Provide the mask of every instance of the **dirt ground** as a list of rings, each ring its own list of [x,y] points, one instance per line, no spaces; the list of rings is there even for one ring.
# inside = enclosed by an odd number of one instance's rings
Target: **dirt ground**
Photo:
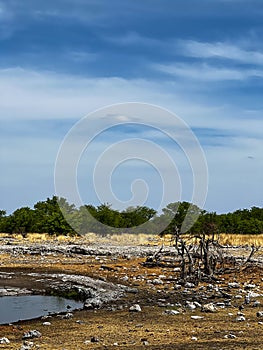
[[[137,288],[138,292],[134,294],[129,293],[122,299],[100,310],[83,310],[73,312],[73,317],[69,319],[62,319],[56,316],[46,320],[38,319],[27,321],[21,321],[15,324],[0,326],[0,337],[7,337],[11,343],[0,345],[0,349],[12,349],[19,350],[23,343],[22,337],[25,331],[36,329],[41,332],[42,336],[31,340],[34,344],[32,349],[60,350],[85,349],[216,349],[263,349],[263,318],[256,317],[257,311],[263,311],[263,303],[262,296],[256,299],[262,302],[262,307],[257,308],[247,304],[242,312],[247,320],[241,322],[235,321],[242,301],[238,299],[234,300],[231,307],[223,308],[214,313],[205,313],[198,310],[191,311],[185,308],[179,308],[180,313],[176,315],[165,314],[166,309],[176,309],[173,305],[179,302],[185,304],[181,294],[174,288],[176,275],[173,268],[165,267],[157,267],[153,268],[142,266],[145,258],[111,256],[107,257],[85,256],[81,255],[67,256],[56,254],[43,257],[36,255],[24,255],[0,254],[0,271],[35,271],[74,273],[99,278]],[[220,276],[220,285],[225,285],[229,282],[253,283],[261,288],[263,287],[261,267],[243,269],[238,273],[230,273]],[[156,285],[146,282],[160,276],[166,276],[162,285]],[[142,312],[129,312],[129,306],[138,303],[142,308]],[[192,292],[192,298],[197,291],[207,287],[208,283],[202,282]],[[23,287],[23,279],[15,282]],[[202,316],[202,319],[192,319],[191,316]],[[50,321],[51,325],[42,325],[46,321]]]

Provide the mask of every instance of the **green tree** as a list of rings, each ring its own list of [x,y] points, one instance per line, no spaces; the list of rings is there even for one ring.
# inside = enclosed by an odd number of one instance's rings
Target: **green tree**
[[[35,215],[34,210],[33,210],[28,207],[22,207],[22,208],[15,210],[11,216],[9,217],[8,224],[8,232],[17,233],[19,233],[26,237],[26,234],[30,232],[34,232],[36,230],[35,221]]]
[[[188,232],[192,230],[199,216],[204,212],[197,206],[188,202],[184,201],[182,202],[177,202],[168,204],[163,210],[161,217],[163,216],[170,219],[170,223],[166,229],[161,232],[161,235],[168,234],[173,234],[178,231],[184,233]]]
[[[66,235],[71,234],[75,234],[74,229],[70,226],[66,220],[60,208],[59,203],[61,204],[61,208],[65,207],[62,210],[66,210],[73,211],[74,207],[70,206],[65,199],[54,196],[50,199],[49,197],[46,201],[37,202],[34,206],[36,217],[36,225],[38,232],[47,233],[51,235],[55,235],[62,234]]]
[[[134,207],[129,207],[125,210],[121,212],[122,221],[121,223],[121,227],[127,228],[136,227],[145,223],[152,219],[156,214],[157,213],[154,209],[146,207],[147,206],[138,206]]]
[[[6,211],[4,210],[0,210],[0,232],[7,232],[7,222]]]

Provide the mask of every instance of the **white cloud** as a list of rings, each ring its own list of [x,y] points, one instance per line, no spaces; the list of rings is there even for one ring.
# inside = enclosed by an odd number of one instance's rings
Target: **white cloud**
[[[175,113],[193,127],[238,130],[243,133],[250,131],[258,135],[259,130],[258,125],[262,120],[262,110],[244,110],[240,106],[222,105],[204,98],[194,99],[195,91],[189,90],[187,82],[185,85],[181,82],[150,81],[142,79],[135,79],[129,80],[121,78],[83,78],[79,76],[64,75],[48,72],[40,72],[16,68],[0,70],[0,115],[2,120],[27,120],[78,119],[99,108],[117,103],[130,102],[140,102],[158,105]],[[185,64],[176,70],[180,75],[191,79],[200,77],[212,81],[220,77],[220,72],[226,79],[234,76],[229,72],[223,73],[208,67],[203,67],[203,72],[199,66],[191,68]],[[123,115],[120,121],[124,121],[127,116]],[[158,115],[152,117],[158,120]],[[160,127],[163,122],[159,119]],[[237,73],[236,77],[243,77]],[[164,65],[161,69],[167,69]],[[192,86],[192,79],[189,84]]]
[[[186,41],[179,41],[179,46],[182,51],[184,55],[193,57],[198,58],[214,58],[227,59],[239,62],[248,64],[263,65],[263,52],[250,50],[246,50],[235,45],[224,42],[217,42],[213,43],[188,40]]]
[[[112,43],[123,46],[139,45],[143,46],[156,47],[162,48],[161,47],[165,48],[169,42],[169,40],[167,41],[162,41],[157,39],[144,36],[143,36],[138,33],[134,31],[129,31],[129,32],[119,35],[115,36],[111,36],[105,37],[106,40]]]
[[[173,64],[157,64],[153,65],[154,68],[166,74],[183,78],[194,80],[206,81],[208,82],[233,80],[236,81],[248,79],[252,77],[263,77],[263,70],[258,69],[230,68],[226,68],[218,67],[206,64],[202,64],[196,63],[192,64],[178,63]]]
[[[196,103],[189,104],[187,95],[183,89],[182,83],[177,86],[166,82],[150,81],[143,79],[127,79],[110,77],[108,78],[83,78],[79,76],[65,75],[48,72],[39,72],[17,68],[0,70],[0,102],[1,118],[6,119],[57,119],[74,118],[78,119],[90,112],[102,107],[116,103],[129,102],[146,102],[155,104],[171,109],[184,117],[185,114],[193,113],[206,114],[211,111],[211,107]]]
[[[209,128],[222,134],[222,144],[218,147],[205,144],[204,148],[208,158],[208,164],[211,180],[209,208],[216,210],[220,205],[227,210],[234,206],[238,207],[235,197],[240,193],[244,182],[240,174],[245,174],[246,181],[250,182],[251,193],[249,199],[258,198],[259,174],[262,174],[262,136],[263,122],[261,110],[247,111],[236,105],[232,106],[218,104],[207,99],[197,100],[194,92],[180,81],[167,82],[163,81],[131,80],[116,78],[85,78],[68,75],[61,75],[48,72],[39,72],[15,68],[0,71],[0,116],[6,126],[10,120],[17,121],[16,133],[12,133],[11,122],[9,134],[7,126],[5,136],[1,135],[1,159],[4,170],[2,175],[3,183],[16,190],[11,195],[7,194],[2,198],[3,208],[7,208],[10,198],[13,203],[17,203],[16,194],[18,188],[24,183],[28,184],[26,190],[21,189],[23,204],[35,202],[48,192],[52,194],[52,180],[55,160],[59,145],[64,135],[55,136],[42,132],[39,136],[36,129],[32,128],[32,132],[24,133],[24,128],[19,129],[19,125],[23,125],[23,120],[45,120],[60,119],[62,124],[65,119],[72,118],[78,119],[90,112],[110,104],[131,101],[152,103],[168,109],[175,112],[193,127],[204,128],[205,136],[208,140],[211,136]],[[224,191],[225,182],[228,194],[233,198],[232,202],[228,201],[228,208],[221,198],[219,203],[216,197]],[[31,191],[31,183],[37,183],[40,177],[42,185]],[[157,114],[152,116],[162,127],[162,121]],[[127,121],[125,114],[119,114],[120,121]],[[255,158],[249,168],[249,155]],[[145,137],[156,137],[155,133],[149,135]],[[234,136],[229,140],[228,133]],[[189,175],[182,173],[182,177]],[[233,181],[235,186],[231,187]]]

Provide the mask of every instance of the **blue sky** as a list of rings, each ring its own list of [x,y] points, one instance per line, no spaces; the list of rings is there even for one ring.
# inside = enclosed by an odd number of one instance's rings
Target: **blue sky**
[[[24,0],[0,1],[0,158],[1,164],[0,207],[10,212],[21,206],[29,206],[54,194],[54,168],[58,149],[67,132],[80,118],[97,109],[112,104],[132,101],[154,104],[169,110],[181,117],[193,130],[203,148],[207,161],[209,177],[207,200],[204,207],[210,211],[226,212],[255,205],[262,206],[263,190],[263,97],[263,5],[261,0],[191,0],[187,1],[167,0],[112,0],[54,0],[50,1]],[[158,199],[161,195],[160,179],[154,170],[139,162],[122,167],[113,177],[113,189],[118,197],[129,198],[132,173],[145,179],[150,190],[147,205],[156,207]],[[97,150],[104,144],[110,144],[125,137],[145,137],[158,144],[169,152],[174,146],[165,137],[139,129],[127,130],[118,128],[102,136],[97,142]],[[84,156],[80,166],[80,188],[85,201],[98,204],[98,199],[92,190],[91,173],[87,170]],[[191,179],[189,165],[179,157],[177,163],[183,185],[182,200],[191,200]],[[86,159],[96,160],[96,152],[86,153]]]

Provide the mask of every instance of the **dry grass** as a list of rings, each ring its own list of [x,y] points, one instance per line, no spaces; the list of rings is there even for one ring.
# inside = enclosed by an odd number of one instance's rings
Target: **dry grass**
[[[252,235],[232,234],[221,234],[220,237],[220,243],[224,245],[230,245],[241,246],[248,245],[263,246],[263,234],[256,235]]]
[[[15,350],[19,349],[22,343],[22,333],[30,329],[37,329],[42,333],[42,337],[33,341],[39,348],[47,350],[76,349],[130,349],[134,350],[151,349],[167,350],[176,349],[185,350],[196,349],[248,349],[252,350],[261,349],[262,341],[262,326],[259,325],[253,311],[248,313],[249,323],[240,324],[233,321],[234,317],[229,317],[226,312],[222,311],[216,314],[207,314],[203,320],[193,321],[189,312],[175,317],[164,315],[160,308],[152,307],[145,307],[141,313],[133,314],[124,311],[106,312],[102,310],[97,312],[76,313],[75,317],[70,320],[51,319],[51,326],[43,326],[41,321],[23,322],[20,329],[10,326],[0,327],[2,333],[8,335],[11,342],[6,348]],[[237,338],[232,340],[224,337],[230,333],[235,334]],[[97,344],[90,341],[93,335],[101,340]],[[75,320],[81,320],[84,324],[78,324]],[[143,345],[144,340],[148,342],[148,346]],[[191,338],[196,336],[197,340]]]
[[[100,244],[123,245],[169,245],[173,244],[172,235],[167,235],[161,239],[158,235],[139,233],[141,234],[130,234],[124,233],[120,235],[115,234],[103,236],[93,233],[88,233],[81,237],[71,237],[62,235],[58,236],[49,236],[48,234],[32,233],[28,234],[26,238],[23,238],[21,234],[16,234],[10,235],[2,233],[0,235],[0,239],[8,238],[12,238],[15,242],[19,243],[23,242],[36,243],[46,242],[69,243]],[[216,237],[221,245],[241,246],[252,245],[257,246],[263,246],[263,234],[259,235],[226,234],[224,233]],[[189,242],[194,243],[193,239],[189,236],[184,236]]]

